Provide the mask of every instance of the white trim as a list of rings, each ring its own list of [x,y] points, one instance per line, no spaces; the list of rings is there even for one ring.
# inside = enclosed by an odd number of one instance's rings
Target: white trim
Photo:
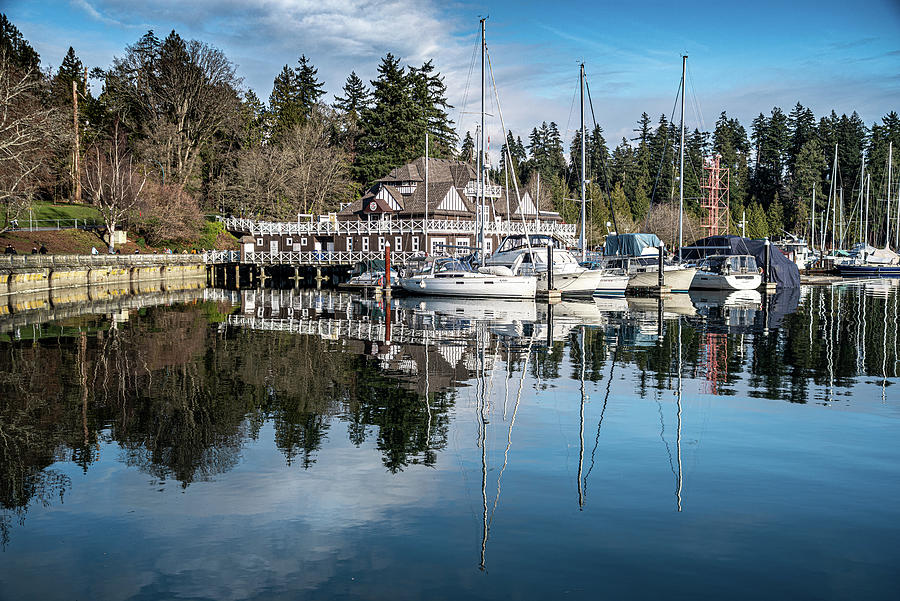
[[[402,251],[402,236],[395,236],[394,239],[394,246],[392,247],[392,251]]]
[[[366,252],[369,251],[369,237],[365,235],[362,239],[362,251]]]
[[[451,186],[447,193],[438,206],[438,210],[457,211],[462,211],[460,212],[468,211],[461,197],[458,193],[455,187]]]
[[[388,205],[390,209],[395,211],[401,209],[401,207],[397,201],[389,191],[383,184],[380,188],[376,198],[383,201]]]

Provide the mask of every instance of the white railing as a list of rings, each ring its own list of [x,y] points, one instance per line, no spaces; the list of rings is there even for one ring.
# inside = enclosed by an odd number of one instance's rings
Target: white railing
[[[486,184],[484,187],[484,194],[486,198],[499,198],[502,194],[502,187],[499,185],[494,185]],[[476,197],[478,194],[478,187],[477,182],[471,181],[464,187],[464,195],[471,197]]]
[[[282,252],[245,252],[243,262],[259,264],[320,266],[331,265],[353,265],[364,262],[384,258],[384,252],[374,251],[286,251]],[[391,252],[391,259],[398,264],[405,263],[415,256],[422,256],[421,252]]]
[[[353,319],[334,319],[330,318],[310,319],[289,319],[257,316],[229,315],[226,319],[228,325],[260,330],[278,331],[319,336],[323,338],[338,340],[354,339],[380,342],[384,341],[403,344],[423,344],[437,341],[446,342],[468,342],[474,338],[475,326],[471,324],[449,329],[414,328],[401,322],[393,324],[389,339],[386,323],[357,318]]]
[[[202,254],[203,262],[208,264],[229,263],[235,263],[240,261],[240,251],[225,251],[207,251]]]
[[[230,217],[223,220],[225,226],[229,231],[246,232],[255,236],[270,234],[301,235],[348,235],[381,234],[396,235],[408,233],[422,233],[427,230],[429,234],[474,234],[477,230],[477,223],[472,220],[429,219],[426,224],[425,219],[382,219],[370,221],[354,220],[342,221],[338,220],[283,222],[256,221],[247,219]],[[504,235],[525,233],[554,234],[573,243],[576,235],[576,225],[549,221],[535,222],[529,221],[488,221],[485,224],[485,233],[489,235]]]
[[[43,268],[85,266],[147,266],[185,264],[198,264],[203,262],[203,255],[191,254],[133,254],[111,255],[107,254],[93,255],[48,255],[33,254],[29,255],[0,255],[0,268]]]

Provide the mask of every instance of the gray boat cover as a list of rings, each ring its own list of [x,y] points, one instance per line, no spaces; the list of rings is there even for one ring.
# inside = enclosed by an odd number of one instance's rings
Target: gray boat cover
[[[701,239],[682,249],[682,259],[687,260],[698,260],[711,255],[725,255],[748,254],[754,256],[759,266],[765,269],[765,241],[745,238],[733,234],[723,236],[713,236]],[[771,272],[769,281],[775,282],[778,287],[792,288],[800,286],[799,270],[796,264],[786,256],[774,244],[770,244],[770,258]]]
[[[660,239],[654,234],[642,233],[632,233],[628,234],[612,234],[607,237],[604,247],[604,255],[607,256],[617,255],[622,256],[640,256],[644,248],[651,247],[659,247],[662,243]]]

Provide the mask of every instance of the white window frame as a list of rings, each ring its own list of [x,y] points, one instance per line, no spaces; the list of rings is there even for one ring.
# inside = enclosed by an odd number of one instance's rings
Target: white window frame
[[[417,253],[419,250],[420,239],[418,235],[413,235],[411,239],[412,250]]]
[[[379,236],[378,239],[378,248],[379,252],[383,252],[385,249],[385,237],[383,236]]]
[[[263,237],[262,239],[261,237],[256,239],[256,245],[262,247],[263,245]]]
[[[289,238],[286,239],[286,246],[288,247],[292,247],[293,245],[293,239],[289,237]]]
[[[301,245],[301,246],[306,247],[307,243],[308,242],[306,237],[301,237],[300,241]]]
[[[346,240],[346,250],[349,251],[353,251],[353,238],[349,236],[348,236]]]
[[[367,252],[369,251],[369,238],[368,236],[364,236],[361,240],[362,240],[362,251]]]
[[[395,236],[394,239],[394,245],[392,248],[393,251],[400,252],[402,251],[402,236]]]

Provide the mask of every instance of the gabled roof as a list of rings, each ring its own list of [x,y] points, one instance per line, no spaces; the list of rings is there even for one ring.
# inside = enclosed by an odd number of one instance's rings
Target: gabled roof
[[[428,158],[428,178],[430,183],[452,183],[458,187],[463,187],[470,181],[477,177],[476,170],[467,162],[449,159]],[[411,163],[395,168],[387,175],[375,181],[378,182],[402,182],[406,181],[421,182],[425,180],[425,157],[419,157]]]

